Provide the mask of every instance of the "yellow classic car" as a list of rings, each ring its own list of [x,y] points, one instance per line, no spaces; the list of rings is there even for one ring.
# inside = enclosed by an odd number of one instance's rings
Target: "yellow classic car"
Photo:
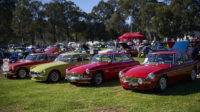
[[[60,80],[60,79],[65,77],[65,70],[69,67],[79,65],[85,64],[89,63],[91,56],[85,53],[62,53],[64,54],[60,54],[54,61],[54,62],[43,64],[32,67],[29,73],[29,74],[32,78],[30,79],[38,81],[43,81],[56,82]]]

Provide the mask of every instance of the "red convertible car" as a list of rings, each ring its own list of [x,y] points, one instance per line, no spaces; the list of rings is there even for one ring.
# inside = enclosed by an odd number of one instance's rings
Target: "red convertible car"
[[[103,80],[111,79],[113,78],[117,78],[118,76],[119,71],[127,67],[129,67],[134,66],[139,64],[139,62],[134,60],[126,54],[124,53],[101,53],[103,54],[98,54],[94,56],[91,60],[89,64],[87,64],[79,66],[66,69],[66,75],[65,79],[72,83],[91,83],[97,86],[101,84],[102,84]]]
[[[57,57],[53,54],[39,53],[32,53],[34,54],[29,54],[25,59],[23,62],[20,62],[9,64],[8,69],[4,70],[2,70],[4,75],[9,78],[9,77],[16,76],[19,78],[25,78],[28,74],[30,70],[30,67],[35,65],[40,64],[47,63],[52,61]]]
[[[192,81],[196,79],[196,76],[200,69],[200,62],[191,60],[186,53],[179,51],[164,51],[162,52],[155,52],[149,53],[143,64],[134,67],[130,67],[122,70],[119,74],[120,80],[121,85],[126,89],[135,89],[140,90],[155,89],[159,91],[164,91],[167,87],[169,85],[178,82],[178,81],[188,79]]]

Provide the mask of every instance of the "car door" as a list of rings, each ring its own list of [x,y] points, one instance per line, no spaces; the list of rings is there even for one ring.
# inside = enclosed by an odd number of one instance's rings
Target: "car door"
[[[122,54],[115,54],[113,57],[112,63],[113,69],[112,71],[114,72],[113,75],[113,77],[118,77],[118,74],[120,70],[124,68],[124,64],[125,64],[123,61],[123,59],[121,55]]]
[[[189,70],[190,67],[188,65],[185,61],[183,57],[183,54],[179,52],[180,53],[176,53],[175,56],[174,60],[174,64],[170,69],[168,75],[170,85],[171,83],[175,83],[176,82],[184,79],[185,78],[185,74],[187,74]]]
[[[106,54],[108,55],[103,55],[101,58],[102,63],[107,63],[105,64],[104,65],[99,67],[98,70],[100,70],[104,72],[104,79],[109,79],[117,77],[116,76],[116,70],[118,66],[117,67],[115,63],[112,63],[113,59],[113,55],[111,54]]]
[[[183,59],[184,62],[181,66],[183,73],[181,77],[183,80],[188,78],[191,73],[191,72],[195,65],[194,64],[192,59],[188,57],[189,56],[185,53],[181,53],[183,58]]]

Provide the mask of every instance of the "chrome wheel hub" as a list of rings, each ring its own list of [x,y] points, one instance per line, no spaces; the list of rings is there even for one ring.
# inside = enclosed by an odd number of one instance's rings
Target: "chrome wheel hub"
[[[196,79],[196,75],[195,70],[192,70],[191,75],[191,79],[194,80]]]
[[[51,75],[51,80],[55,82],[57,81],[59,77],[57,72],[53,72]]]
[[[167,86],[167,82],[165,78],[163,76],[160,80],[160,86],[161,90],[165,90]]]
[[[22,69],[21,69],[18,74],[20,78],[24,78],[26,75],[26,70]]]
[[[102,78],[101,74],[97,74],[95,78],[96,82],[97,85],[101,84],[103,79]]]

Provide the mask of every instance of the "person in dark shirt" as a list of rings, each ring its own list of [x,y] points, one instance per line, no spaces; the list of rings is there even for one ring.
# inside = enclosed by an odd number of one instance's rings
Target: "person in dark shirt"
[[[191,55],[193,60],[199,60],[200,58],[200,53],[199,55],[200,49],[200,44],[199,46],[197,42],[193,48],[192,54]]]

